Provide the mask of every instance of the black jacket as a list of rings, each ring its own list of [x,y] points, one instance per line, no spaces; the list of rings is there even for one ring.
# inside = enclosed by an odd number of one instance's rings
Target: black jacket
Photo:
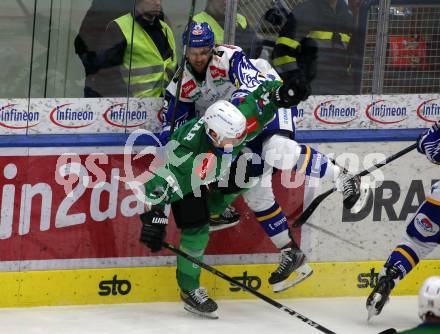
[[[315,78],[312,82],[312,92],[314,95],[327,94],[353,94],[354,83],[350,68],[352,54],[350,44],[348,48],[344,48],[341,42],[339,33],[346,34],[352,36],[354,29],[354,20],[351,12],[348,6],[344,0],[338,0],[335,11],[332,9],[327,0],[308,0],[294,8],[280,32],[279,37],[285,37],[299,42],[304,38],[312,31],[316,31],[333,32],[333,38],[330,42],[333,47],[318,47]],[[295,49],[277,43],[274,49],[272,58],[274,59],[287,55],[301,60],[301,48]],[[279,73],[285,78],[289,76],[289,73]]]

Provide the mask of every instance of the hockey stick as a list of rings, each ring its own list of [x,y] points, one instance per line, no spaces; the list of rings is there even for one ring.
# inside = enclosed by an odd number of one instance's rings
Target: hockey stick
[[[196,0],[192,0],[189,15],[188,23],[186,27],[186,42],[183,47],[181,62],[180,61],[181,66],[178,70],[178,81],[176,89],[176,94],[175,101],[173,107],[171,119],[170,131],[170,135],[174,133],[175,128],[175,124],[177,105],[180,99],[180,93],[183,77],[183,73],[185,69],[186,63],[186,53],[189,43],[190,33],[191,33],[190,29],[194,14],[196,2]]]
[[[267,296],[248,286],[240,282],[218,270],[195,258],[183,251],[163,241],[163,246],[171,251],[176,254],[181,256],[204,269],[217,276],[237,286],[238,286],[275,307],[284,311],[311,326],[324,333],[334,334],[336,333],[332,331],[315,322],[303,315],[283,305]]]
[[[317,196],[292,225],[292,227],[298,227],[303,225],[310,217],[322,201],[338,189],[334,187]],[[408,147],[398,152],[382,161],[359,173],[352,177],[361,177],[369,174],[373,171],[382,167],[387,164],[408,153],[416,148],[417,144],[415,143]]]

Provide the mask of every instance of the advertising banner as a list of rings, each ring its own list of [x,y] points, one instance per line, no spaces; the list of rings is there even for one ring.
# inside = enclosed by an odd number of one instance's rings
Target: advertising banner
[[[58,99],[20,99],[0,100],[0,134],[52,134],[117,133],[130,132],[139,128],[146,128],[153,132],[160,132],[160,123],[157,117],[162,105],[162,99],[158,98],[138,99],[116,98],[62,98]]]
[[[138,176],[146,171],[152,159],[149,155],[135,159],[135,153],[129,157],[129,168],[121,148],[56,148],[2,149],[0,157],[1,202],[0,215],[1,270],[31,269],[97,267],[116,265],[129,266],[171,264],[168,251],[152,254],[139,242],[140,224],[138,216],[146,208],[123,178],[128,175]],[[364,210],[356,214],[343,210],[341,193],[335,193],[323,202],[302,229],[295,229],[295,236],[312,261],[355,261],[385,258],[403,235],[408,220],[429,192],[431,184],[438,179],[438,166],[432,164],[422,155],[414,151],[377,171],[370,179],[372,195]],[[277,260],[277,251],[256,220],[253,214],[240,198],[235,204],[242,216],[240,224],[233,228],[212,233],[207,253],[210,263],[230,264],[245,261],[249,263],[266,263]],[[335,157],[337,162],[355,172],[363,169],[411,144],[406,142],[394,143],[352,143],[322,144],[316,148]],[[331,182],[321,183],[319,188],[287,188],[281,184],[280,175],[273,177],[276,197],[289,221],[293,221],[303,209],[304,194],[308,204],[311,191],[316,195],[332,186]],[[179,235],[173,223],[169,223],[167,241],[177,244]],[[432,259],[439,256],[438,252],[433,252]],[[78,182],[78,175],[87,182]]]
[[[171,260],[167,259],[168,251],[162,251],[151,256],[146,247],[139,242],[141,224],[138,215],[145,211],[145,206],[129,185],[125,178],[131,175],[135,178],[148,170],[152,156],[123,155],[123,148],[82,148],[67,147],[61,148],[0,149],[0,245],[0,270],[8,271],[32,269],[100,267],[169,264]],[[207,254],[213,254],[212,262],[239,262],[240,255],[276,253],[276,249],[265,234],[252,213],[240,199],[236,204],[242,215],[241,223],[236,227],[212,234]],[[277,175],[274,180],[278,199],[290,221],[302,210],[303,187],[285,190],[280,187],[280,181]],[[178,245],[178,231],[172,221],[167,228],[167,241]],[[255,260],[271,261],[274,257],[265,260],[265,255]],[[217,258],[218,253],[224,255],[225,259]],[[300,231],[295,234],[299,242]]]
[[[60,281],[74,282],[78,278],[95,277],[88,288],[92,294],[97,289],[103,293],[122,279],[124,287],[113,302],[121,301],[133,279],[127,272],[113,273],[112,268],[130,268],[151,273],[166,269],[168,281],[174,281],[174,273],[168,266],[175,265],[175,255],[165,250],[153,254],[139,242],[140,227],[139,214],[145,211],[145,205],[139,198],[139,188],[133,189],[132,179],[144,174],[148,177],[154,156],[138,154],[145,147],[136,147],[127,153],[122,146],[78,146],[72,138],[71,144],[52,145],[50,140],[41,147],[0,147],[0,272],[12,288],[23,278],[14,275],[36,273],[22,284],[28,292],[36,290],[32,285],[39,276],[40,283],[57,274]],[[403,236],[408,221],[429,192],[431,184],[438,179],[438,167],[414,151],[380,169],[369,178],[373,193],[365,208],[358,213],[351,213],[343,209],[341,193],[335,193],[323,202],[305,225],[293,230],[293,235],[318,274],[324,265],[332,270],[338,265],[364,263],[350,278],[351,289],[361,289],[366,283],[370,287],[378,272],[378,264],[371,272],[371,260],[384,261]],[[370,135],[370,142],[362,142],[362,130],[384,130],[385,135],[394,131],[429,127],[440,115],[440,95],[396,95],[392,96],[314,96],[299,106],[298,129],[317,133],[327,130],[359,136],[347,142],[328,142],[312,146],[331,157],[354,174],[414,143],[379,141]],[[7,138],[17,138],[9,135],[44,135],[48,138],[63,136],[68,143],[71,135],[99,136],[103,134],[128,134],[140,128],[159,133],[161,99],[32,99],[0,101],[0,134]],[[212,265],[240,265],[264,264],[264,274],[249,272],[242,277],[267,275],[278,260],[279,253],[244,202],[240,199],[233,203],[242,216],[238,226],[211,234],[205,260]],[[296,187],[286,187],[279,172],[273,176],[275,196],[289,222],[293,222],[315,196],[333,186],[332,182],[319,182],[319,188],[309,187],[311,181],[295,183]],[[64,297],[49,297],[28,294],[17,301],[17,295],[8,296],[7,305],[33,305],[56,304]],[[179,244],[179,233],[172,218],[167,230],[167,241],[175,245]],[[68,303],[84,303],[89,297],[75,299],[79,291],[71,290]],[[440,249],[436,249],[428,258],[440,259]],[[142,295],[138,294],[129,301],[142,301]],[[422,275],[433,268],[424,266]],[[102,270],[109,270],[102,279]],[[293,180],[296,176],[293,171],[290,176]],[[237,273],[244,271],[234,267]]]
[[[133,98],[64,98],[62,99],[18,99],[0,100],[0,134],[69,134],[98,133],[118,133],[131,132],[136,129],[143,128],[155,132],[160,131],[160,114],[162,103],[160,98],[137,99]],[[427,128],[440,117],[440,94],[422,94],[418,95],[392,95],[312,96],[298,105],[298,128],[302,130],[379,129],[394,129]]]
[[[412,218],[418,207],[430,193],[431,185],[440,179],[439,166],[433,164],[423,155],[414,150],[391,163],[384,166],[362,179],[369,182],[372,188],[372,195],[363,210],[355,214],[343,209],[341,194],[337,193],[330,196],[320,205],[311,218],[302,228],[302,246],[309,254],[311,261],[361,261],[386,259],[392,250],[401,240],[405,232],[408,221]],[[337,143],[316,145],[320,151],[333,155],[338,163],[354,172],[366,169],[378,162],[412,144],[412,142],[370,142],[368,143]],[[436,249],[428,258],[440,259],[440,249]],[[328,189],[331,185],[323,185],[320,189],[314,190],[316,195]]]

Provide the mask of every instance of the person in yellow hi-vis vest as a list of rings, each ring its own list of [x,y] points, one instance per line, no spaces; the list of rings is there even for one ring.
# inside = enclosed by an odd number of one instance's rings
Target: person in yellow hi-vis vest
[[[172,30],[166,23],[159,18],[161,14],[161,0],[137,0],[134,15],[130,13],[125,14],[110,22],[106,30],[104,51],[99,53],[93,60],[96,70],[117,66],[119,67],[124,87],[121,89],[120,96],[128,95],[135,97],[163,97],[167,86],[175,73],[177,65],[176,48]]]
[[[215,38],[215,44],[224,44],[224,27],[226,11],[226,0],[207,0],[207,4],[205,10],[196,14],[193,18],[194,21],[198,23],[207,22],[214,32]],[[234,45],[240,46],[250,58],[258,58],[261,52],[262,46],[262,42],[253,27],[248,22],[244,15],[237,13],[236,23],[235,40]]]

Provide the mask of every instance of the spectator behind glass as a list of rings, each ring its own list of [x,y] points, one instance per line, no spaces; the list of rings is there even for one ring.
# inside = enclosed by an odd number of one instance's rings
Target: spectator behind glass
[[[195,15],[193,19],[197,23],[206,22],[210,25],[215,35],[215,44],[224,44],[224,29],[226,10],[226,0],[207,0],[207,4],[205,10]],[[237,13],[237,19],[234,45],[240,46],[250,58],[258,58],[261,53],[262,45],[262,41],[258,36],[254,28],[250,26],[245,16]]]
[[[302,68],[312,79],[312,95],[335,95],[356,94],[351,67],[352,59],[351,40],[355,25],[352,14],[345,0],[308,0],[293,9],[279,34],[272,56],[274,66],[283,79],[288,78],[290,73],[298,68]],[[305,38],[309,38],[316,42],[318,49],[316,68],[307,68],[307,56],[301,53],[301,43]]]
[[[105,48],[104,35],[107,27],[110,22],[122,15],[133,10],[134,0],[93,0],[93,1],[82,22],[78,34],[75,39],[75,51],[78,55],[83,63],[86,75],[84,93],[84,97],[119,96],[124,89],[123,82],[118,67],[101,68],[101,69],[96,68],[95,56]]]
[[[130,82],[129,96],[140,97],[163,97],[165,88],[173,76],[177,66],[175,44],[173,34],[169,26],[162,19],[161,0],[137,0],[135,7],[135,20],[130,10],[109,23],[103,37],[103,49],[95,54],[89,53],[86,63],[92,74],[105,69],[117,69],[118,80],[115,85],[117,89],[112,89],[112,96],[125,96],[127,92],[127,86]]]

